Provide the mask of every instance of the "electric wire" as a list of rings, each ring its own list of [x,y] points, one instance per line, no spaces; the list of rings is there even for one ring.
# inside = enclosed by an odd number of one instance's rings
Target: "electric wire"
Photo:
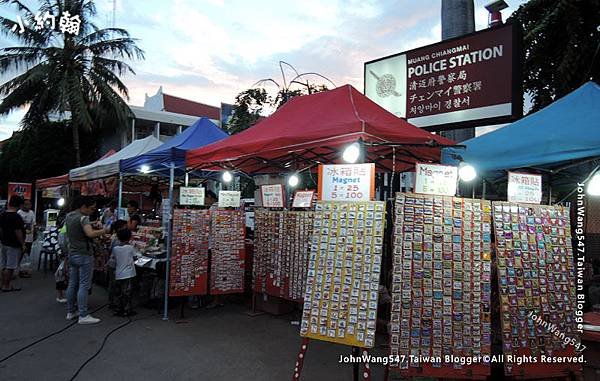
[[[72,381],[76,379],[76,378],[86,365],[88,364],[96,357],[100,354],[109,338],[113,333],[133,322],[132,321],[131,318],[127,317],[128,321],[120,325],[112,330],[107,334],[105,336],[99,349],[81,365],[71,378],[70,377],[69,381]]]
[[[64,327],[59,330],[49,334],[23,347],[1,359],[0,360],[0,364],[20,353],[47,339],[63,332],[77,324],[77,320],[76,320],[65,327]],[[105,304],[91,312],[94,313],[102,309],[109,304]]]

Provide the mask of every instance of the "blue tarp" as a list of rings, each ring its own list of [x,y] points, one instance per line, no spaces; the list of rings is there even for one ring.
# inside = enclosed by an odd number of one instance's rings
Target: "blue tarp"
[[[509,125],[484,135],[466,141],[460,144],[466,145],[466,149],[456,148],[445,148],[442,152],[442,163],[455,165],[462,161],[471,164],[481,174],[494,171],[529,167],[548,168],[560,163],[587,158],[600,157],[600,86],[594,82],[588,82],[579,88],[541,110]]]
[[[185,152],[192,149],[196,149],[223,139],[229,135],[217,126],[207,118],[201,118],[191,126],[162,145],[144,154],[124,160],[120,161],[120,171],[124,174],[139,174],[142,165],[147,165],[153,173],[168,175],[168,168],[173,161],[175,168],[181,169],[185,167]]]

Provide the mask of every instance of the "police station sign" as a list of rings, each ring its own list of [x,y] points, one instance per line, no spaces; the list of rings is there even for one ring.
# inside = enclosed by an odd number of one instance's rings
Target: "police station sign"
[[[462,123],[486,120],[497,123],[514,119],[522,115],[522,97],[518,77],[520,70],[518,66],[519,57],[513,25],[508,25],[487,30],[365,63],[365,93],[369,98],[396,115],[419,127],[437,127],[451,124],[454,129]]]

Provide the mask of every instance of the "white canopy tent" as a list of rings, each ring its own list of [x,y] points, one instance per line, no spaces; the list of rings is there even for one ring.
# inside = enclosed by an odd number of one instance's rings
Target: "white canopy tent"
[[[69,171],[69,181],[88,181],[118,175],[120,170],[120,161],[126,159],[141,155],[163,144],[161,141],[153,136],[149,136],[145,138],[136,140],[113,155],[97,161],[86,166],[73,169]]]

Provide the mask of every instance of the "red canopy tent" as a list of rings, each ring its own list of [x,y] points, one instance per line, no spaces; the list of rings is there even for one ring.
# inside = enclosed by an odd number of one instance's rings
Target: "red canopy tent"
[[[441,147],[455,145],[452,141],[420,129],[391,114],[349,85],[346,85],[329,91],[293,98],[273,114],[249,129],[210,145],[186,153],[187,167],[218,170],[224,168],[255,174],[264,173],[277,173],[314,167],[320,163],[335,163],[341,160],[341,150],[345,145],[362,139],[366,148],[365,162],[375,162],[379,171],[404,171],[413,167],[415,162],[439,162]]]
[[[69,182],[69,177],[68,172],[67,174],[50,178],[36,180],[35,187],[36,185],[36,189],[44,189],[58,186],[67,185]],[[112,155],[117,152],[112,149],[109,151],[98,160],[100,160]]]

